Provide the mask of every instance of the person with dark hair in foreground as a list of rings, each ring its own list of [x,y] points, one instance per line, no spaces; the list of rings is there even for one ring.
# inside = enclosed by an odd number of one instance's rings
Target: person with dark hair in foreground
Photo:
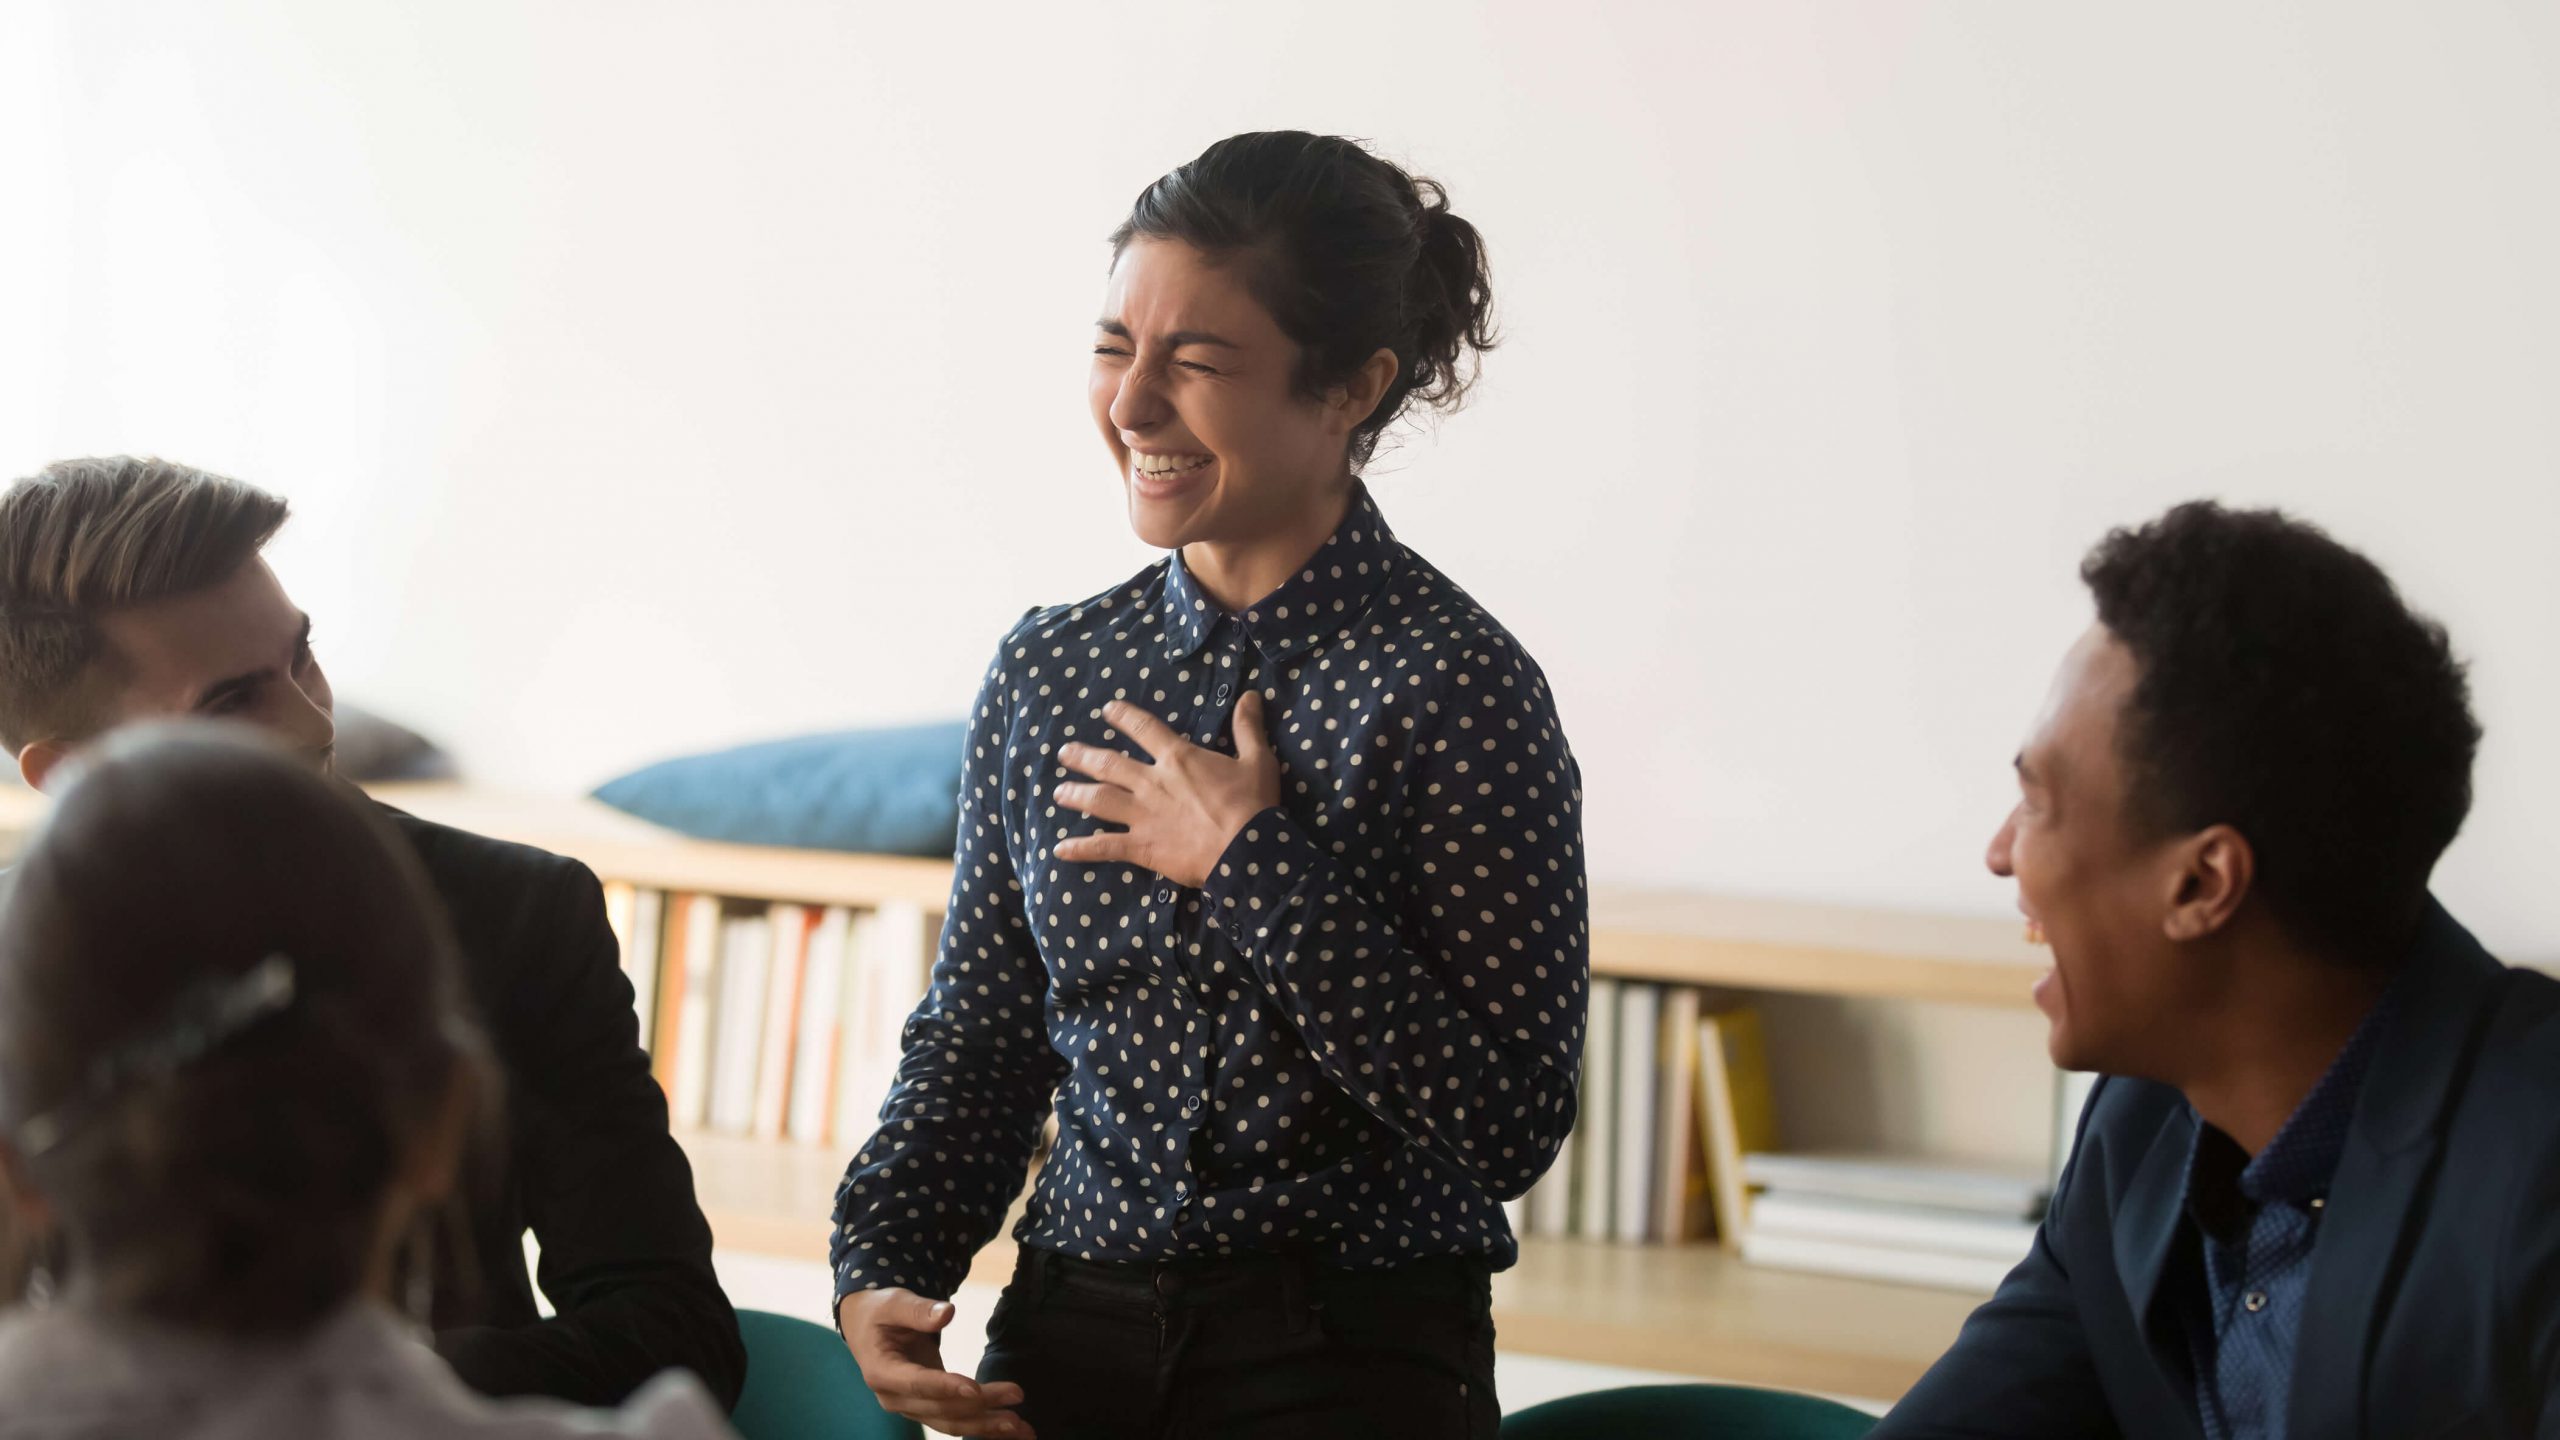
[[[2374,564],[2288,516],[2195,503],[2105,539],[2083,565],[2098,620],[2073,649],[2016,765],[2021,796],[1987,856],[2054,953],[2037,991],[2057,1065],[2101,1073],[2033,1250],[1877,1430],[1880,1440],[1926,1437],[2560,1437],[2560,981],[2500,965],[2429,894],[2430,871],[2466,818],[2479,730],[2443,629],[2412,614]]]
[[[1573,1124],[1588,963],[1579,778],[1540,670],[1502,626],[1389,531],[1359,476],[1381,434],[1410,405],[1453,406],[1491,335],[1483,245],[1438,189],[1344,139],[1277,131],[1231,137],[1148,187],[1120,231],[1093,345],[1090,402],[1136,533],[1171,556],[1086,602],[1036,611],[1003,640],[971,721],[956,879],[930,991],[909,1022],[898,1082],[838,1193],[834,1252],[840,1323],[867,1380],[888,1407],[957,1435],[1482,1438],[1496,1433],[1488,1275],[1517,1255],[1500,1203],[1528,1190]],[[1044,1114],[1059,1132],[1016,1233],[1021,1247],[975,1382],[940,1368],[949,1297],[1020,1187]]]
[[[498,1095],[487,1043],[469,1013],[451,933],[405,842],[354,795],[249,728],[191,724],[126,730],[82,759],[13,878],[0,932],[0,1235],[30,1302],[0,1315],[0,1440],[215,1436],[345,1440],[622,1435],[704,1440],[730,1433],[698,1381],[678,1371],[651,1385],[618,1416],[582,1411],[553,1400],[482,1401],[402,1325],[392,1305],[406,1291],[422,1324],[429,1291],[406,1284],[457,1181],[466,1139]]]
[[[595,877],[577,862],[375,808],[409,848],[449,913],[473,1003],[493,1038],[510,1124],[504,1143],[471,1156],[468,1225],[436,1255],[432,1310],[438,1348],[467,1383],[489,1395],[542,1394],[589,1404],[612,1404],[667,1367],[690,1368],[726,1404],[742,1387],[746,1361],[734,1314],[710,1265],[711,1238],[638,1037],[632,997]],[[218,716],[257,725],[322,772],[334,764],[334,698],[311,641],[312,621],[290,600],[260,552],[289,516],[284,500],[237,481],[160,460],[116,458],[64,461],[0,493],[0,734],[29,784],[48,790],[70,760],[119,723],[153,717]],[[524,1258],[528,1228],[540,1244],[540,1284],[557,1313],[540,1316]],[[240,843],[263,846],[274,838],[243,826]]]

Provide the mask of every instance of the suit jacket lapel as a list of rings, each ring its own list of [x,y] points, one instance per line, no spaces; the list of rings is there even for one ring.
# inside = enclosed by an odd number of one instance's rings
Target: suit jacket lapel
[[[2146,1150],[2115,1208],[2113,1241],[2117,1272],[2125,1291],[2135,1325],[2150,1351],[2164,1406],[2185,1418],[2188,1434],[2197,1434],[2192,1358],[2184,1348],[2183,1333],[2162,1307],[2173,1302],[2162,1293],[2172,1267],[2202,1264],[2199,1250],[2186,1237],[2185,1186],[2187,1162],[2196,1134],[2194,1115],[2181,1108],[2165,1123]]]
[[[2321,1219],[2296,1346],[2287,1425],[2290,1435],[2326,1439],[2359,1435],[2372,1345],[2382,1311],[2405,1262],[2418,1193],[2436,1166],[2444,1112],[2456,1095],[2503,968],[2446,912],[2433,904],[2392,1001],[2395,1009],[2372,1060]]]

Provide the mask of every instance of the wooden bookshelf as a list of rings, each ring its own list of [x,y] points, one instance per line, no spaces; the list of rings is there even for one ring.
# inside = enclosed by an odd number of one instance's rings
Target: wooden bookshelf
[[[2025,1008],[2031,1006],[2030,987],[2047,963],[2045,951],[2027,945],[2016,922],[1605,886],[1593,893],[1593,967],[1598,974],[1666,983]],[[602,877],[651,888],[777,901],[869,907],[910,903],[937,915],[947,903],[952,865],[944,860],[854,854],[702,841],[683,836],[582,797],[522,797],[447,784],[397,784],[372,787],[377,798],[420,817],[581,859]],[[15,840],[41,815],[42,799],[31,791],[0,792],[0,835]]]
[[[1948,1002],[2014,1008],[2031,1006],[2029,988],[2046,963],[2045,952],[2024,943],[2018,923],[1714,896],[1689,892],[1603,887],[1594,890],[1593,969],[1604,975],[1668,983]],[[950,862],[695,841],[584,798],[513,798],[451,785],[388,785],[372,793],[420,817],[574,856],[603,876],[645,887],[779,901],[866,906],[911,903],[938,914],[947,903]]]
[[[1623,978],[1679,984],[2032,1008],[2031,986],[2049,964],[2049,952],[2024,941],[2022,922],[1603,886],[1594,888],[1592,960],[1595,973]]]
[[[1756,1268],[1710,1245],[1673,1247],[1524,1240],[1520,1264],[1495,1281],[1495,1310],[1501,1345],[1516,1353],[1888,1401],[1900,1396],[1948,1345],[1981,1296]],[[694,1164],[698,1193],[718,1244],[725,1249],[825,1264],[834,1191],[847,1158],[835,1150],[689,1132],[680,1138]],[[970,1279],[999,1286],[1010,1276],[1014,1247],[1002,1238],[975,1257]]]

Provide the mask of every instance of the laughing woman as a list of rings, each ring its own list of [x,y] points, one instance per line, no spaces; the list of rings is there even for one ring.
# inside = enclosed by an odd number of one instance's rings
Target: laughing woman
[[[1487,1277],[1517,1257],[1500,1204],[1531,1186],[1573,1124],[1588,961],[1578,776],[1540,670],[1502,625],[1390,532],[1359,476],[1384,430],[1413,405],[1453,409],[1490,334],[1484,250],[1440,190],[1343,139],[1280,131],[1231,137],[1148,187],[1119,231],[1094,347],[1090,402],[1137,533],[1169,557],[1089,601],[1035,612],[1003,639],[971,723],[955,884],[937,963],[879,1131],[853,1160],[835,1205],[839,1320],[868,1381],[889,1407],[957,1435],[1493,1437],[1497,1421]],[[1018,1258],[974,1382],[939,1366],[949,1298],[1019,1189],[1042,1119],[1054,1109],[1059,1135],[1017,1228]]]

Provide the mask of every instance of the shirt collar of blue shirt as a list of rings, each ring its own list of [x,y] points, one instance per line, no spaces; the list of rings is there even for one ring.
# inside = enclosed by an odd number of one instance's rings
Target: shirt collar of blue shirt
[[[2186,1194],[2189,1211],[2210,1233],[2222,1233],[2243,1220],[2247,1213],[2276,1201],[2308,1209],[2314,1200],[2324,1200],[2337,1168],[2365,1076],[2400,987],[2394,983],[2374,1006],[2319,1080],[2263,1151],[2253,1158],[2245,1157],[2235,1142],[2197,1116],[2186,1169]]]
[[[1237,617],[1268,666],[1283,665],[1350,628],[1367,609],[1371,599],[1395,572],[1398,544],[1363,483],[1355,480],[1351,502],[1337,530],[1294,576]],[[1163,626],[1167,660],[1180,662],[1200,652],[1227,614],[1199,585],[1177,550],[1171,555],[1163,602]]]

